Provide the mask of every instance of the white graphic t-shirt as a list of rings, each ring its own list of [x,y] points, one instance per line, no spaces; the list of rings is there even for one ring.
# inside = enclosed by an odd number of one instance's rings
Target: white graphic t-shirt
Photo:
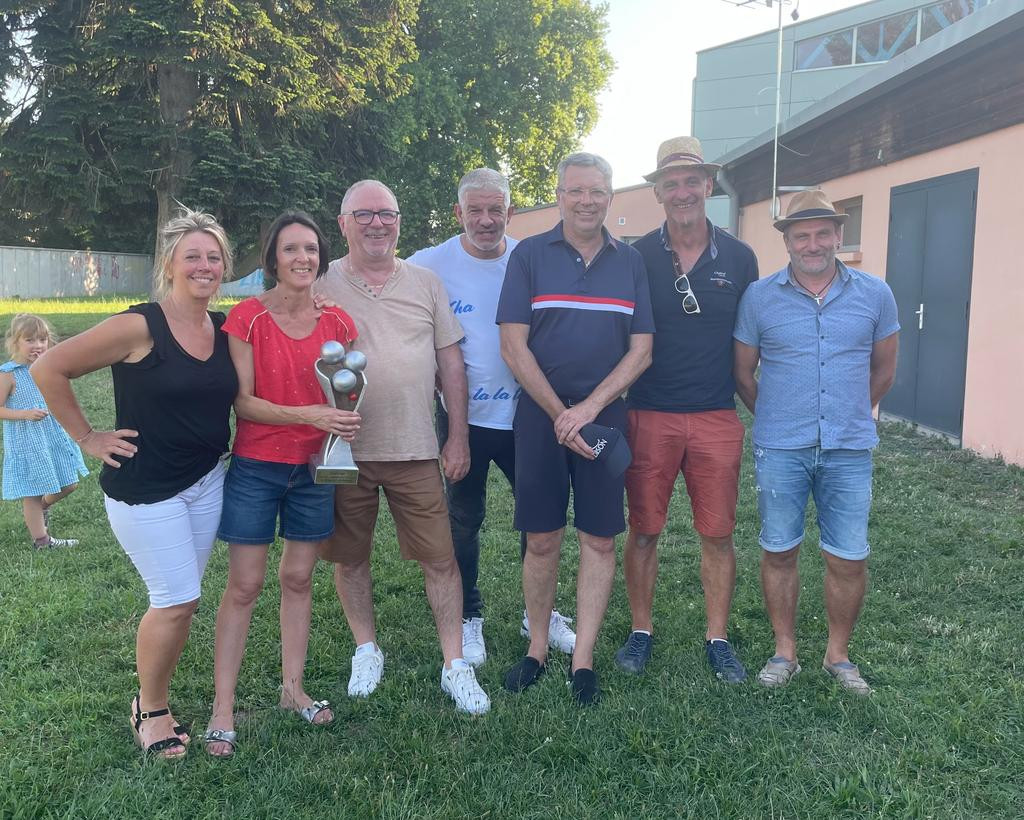
[[[465,337],[461,343],[466,366],[469,393],[468,410],[468,424],[489,428],[510,430],[517,402],[521,389],[500,354],[499,329],[495,322],[497,305],[509,256],[517,240],[506,236],[506,251],[501,258],[484,260],[473,257],[462,247],[460,236],[455,236],[435,247],[423,249],[409,257],[409,262],[433,270],[441,279],[448,293],[452,310],[464,329]]]

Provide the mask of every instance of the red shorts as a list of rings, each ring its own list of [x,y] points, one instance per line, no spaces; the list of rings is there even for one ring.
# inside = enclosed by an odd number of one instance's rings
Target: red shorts
[[[632,462],[625,475],[630,529],[648,535],[660,533],[665,527],[669,504],[677,475],[681,472],[691,501],[695,529],[700,534],[711,537],[728,537],[734,529],[740,467],[745,430],[734,409],[691,413],[674,413],[644,410],[630,410],[628,414],[628,440],[632,453]]]

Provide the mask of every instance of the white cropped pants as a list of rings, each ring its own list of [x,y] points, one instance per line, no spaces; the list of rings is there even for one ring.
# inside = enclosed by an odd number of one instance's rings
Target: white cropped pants
[[[150,504],[129,504],[104,496],[106,510],[113,533],[141,576],[148,590],[151,608],[164,608],[197,600],[200,596],[201,580],[212,549],[221,515],[225,471],[223,462],[218,461],[213,469],[193,485],[169,499]]]

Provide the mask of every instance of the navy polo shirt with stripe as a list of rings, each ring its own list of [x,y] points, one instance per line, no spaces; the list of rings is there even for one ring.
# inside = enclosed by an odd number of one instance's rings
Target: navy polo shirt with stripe
[[[497,310],[496,323],[529,324],[528,346],[553,390],[564,400],[578,401],[587,397],[610,373],[629,350],[631,335],[655,332],[645,267],[639,252],[613,238],[603,228],[604,244],[589,266],[585,266],[581,254],[565,239],[561,222],[550,231],[521,240],[510,256]]]

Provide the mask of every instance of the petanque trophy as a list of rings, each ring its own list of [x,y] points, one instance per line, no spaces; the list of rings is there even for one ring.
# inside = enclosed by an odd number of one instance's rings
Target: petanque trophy
[[[315,373],[330,406],[343,410],[356,411],[361,402],[366,384],[365,368],[367,363],[365,354],[359,351],[347,351],[339,341],[329,340],[322,344],[319,358],[313,365]],[[358,476],[358,468],[354,462],[350,444],[337,435],[328,433],[320,452],[310,457],[309,466],[314,482],[320,484],[356,484]]]

